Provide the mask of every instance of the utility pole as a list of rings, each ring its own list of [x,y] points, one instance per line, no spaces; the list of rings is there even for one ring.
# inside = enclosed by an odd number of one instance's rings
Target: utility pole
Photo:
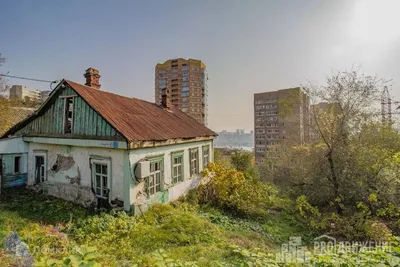
[[[384,86],[384,89],[381,96],[381,108],[382,124],[392,125],[392,115],[395,114],[400,114],[399,109],[400,111],[400,102],[396,101],[393,101],[391,97],[388,89],[387,86]],[[392,112],[392,103],[393,105],[394,103],[396,112]]]

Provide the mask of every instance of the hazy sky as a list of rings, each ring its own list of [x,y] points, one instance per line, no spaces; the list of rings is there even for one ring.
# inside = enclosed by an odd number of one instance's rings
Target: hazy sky
[[[350,70],[353,65],[362,69],[365,74],[378,75],[383,78],[393,78],[392,95],[400,101],[400,0],[312,0],[306,1],[262,0],[233,1],[223,0],[182,0],[112,1],[96,0],[74,1],[36,1],[0,0],[0,53],[8,59],[0,70],[15,75],[50,80],[65,78],[84,83],[83,72],[90,66],[98,68],[101,74],[102,89],[124,95],[154,101],[154,70],[156,63],[178,57],[202,59],[207,66],[209,75],[209,127],[215,130],[244,128],[250,131],[253,127],[253,93],[297,86],[308,81],[323,83],[325,77],[335,70]],[[46,84],[13,79],[9,82],[44,90],[49,88]]]

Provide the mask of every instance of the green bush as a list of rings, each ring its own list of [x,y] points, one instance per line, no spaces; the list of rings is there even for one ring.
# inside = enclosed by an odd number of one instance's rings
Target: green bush
[[[220,239],[221,235],[218,229],[207,220],[197,216],[191,212],[182,210],[170,205],[159,204],[155,205],[141,217],[133,217],[128,215],[124,212],[118,212],[106,213],[83,220],[79,221],[70,228],[70,236],[79,243],[89,243],[100,248],[113,259],[124,260],[135,262],[139,258],[143,259],[148,258],[148,254],[160,248],[169,249],[175,247],[196,245],[201,243],[210,244],[216,242]]]
[[[277,190],[274,186],[266,184],[255,179],[247,178],[245,176],[242,172],[235,169],[227,169],[220,165],[211,163],[207,169],[203,173],[205,183],[199,186],[197,190],[191,194],[191,198],[195,198],[198,203],[203,204],[210,204],[236,213],[242,215],[256,215],[265,214],[267,209],[273,205],[271,200],[276,197]]]

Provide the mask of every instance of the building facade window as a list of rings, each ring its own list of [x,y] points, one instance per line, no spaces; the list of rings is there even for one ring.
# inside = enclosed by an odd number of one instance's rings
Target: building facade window
[[[19,156],[15,156],[14,159],[14,173],[19,173],[20,171],[20,161],[21,157]],[[1,176],[1,172],[0,174]]]
[[[196,149],[191,149],[190,152],[190,175],[193,176],[198,174],[199,172],[199,155],[197,147]]]
[[[208,146],[203,146],[203,169],[207,168],[209,162],[210,152],[210,147]]]
[[[34,152],[34,168],[35,174],[34,172],[35,179],[35,183],[41,183],[46,181],[47,179],[47,157],[46,153],[38,152]]]
[[[183,157],[184,153],[182,152],[174,152],[176,153],[172,153],[172,183],[175,184],[184,180],[183,169],[184,171],[183,164]]]
[[[63,101],[65,101],[64,106],[64,133],[66,134],[70,134],[72,133],[73,121],[74,98],[72,97],[68,97]]]
[[[150,159],[150,174],[147,180],[147,192],[148,196],[151,196],[161,191],[162,189],[162,184],[164,179],[163,174],[163,158],[152,158],[154,159]]]
[[[93,186],[94,191],[97,197],[99,198],[108,199],[109,195],[110,188],[109,184],[110,182],[109,163],[106,161],[93,161],[92,164]]]

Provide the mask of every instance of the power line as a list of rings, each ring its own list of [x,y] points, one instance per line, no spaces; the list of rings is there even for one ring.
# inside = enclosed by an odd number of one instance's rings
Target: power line
[[[8,77],[9,78],[13,78],[27,80],[39,82],[52,83],[56,81],[43,80],[41,79],[28,78],[26,77],[15,76],[4,74],[0,74],[0,76]]]

